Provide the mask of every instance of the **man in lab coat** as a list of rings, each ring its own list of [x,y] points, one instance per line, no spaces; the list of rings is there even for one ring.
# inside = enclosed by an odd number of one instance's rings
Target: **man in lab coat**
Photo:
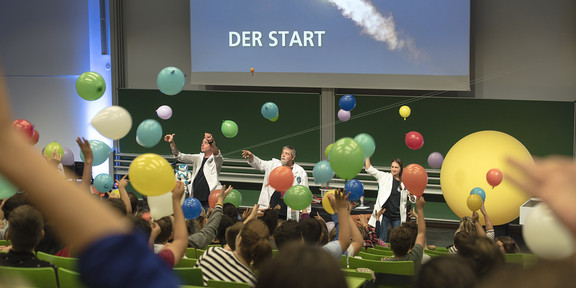
[[[249,151],[245,150],[242,151],[242,156],[248,160],[249,165],[265,173],[264,181],[258,201],[260,208],[268,208],[269,206],[272,208],[279,204],[282,208],[278,214],[283,218],[292,219],[292,211],[284,202],[281,198],[281,192],[275,190],[272,186],[268,185],[269,176],[272,170],[283,165],[291,168],[294,175],[294,180],[293,185],[302,185],[308,187],[308,178],[305,170],[299,165],[293,162],[296,156],[296,150],[291,146],[285,146],[282,150],[280,160],[275,158],[267,161],[262,160]],[[308,212],[312,211],[310,206],[307,209]]]

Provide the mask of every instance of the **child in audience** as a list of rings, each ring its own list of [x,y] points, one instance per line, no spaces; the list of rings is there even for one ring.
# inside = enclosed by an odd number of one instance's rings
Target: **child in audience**
[[[500,249],[503,253],[520,253],[520,250],[514,239],[508,236],[500,236],[495,238],[496,243]]]

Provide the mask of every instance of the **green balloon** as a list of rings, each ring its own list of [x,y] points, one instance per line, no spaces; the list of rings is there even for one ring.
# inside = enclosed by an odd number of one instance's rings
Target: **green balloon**
[[[104,80],[102,76],[95,72],[85,72],[77,79],[76,84],[76,89],[79,96],[86,100],[93,101],[99,99],[104,93],[106,89],[106,85]]]
[[[238,133],[238,126],[234,121],[230,120],[226,120],[222,122],[221,130],[224,136],[228,138],[232,138],[236,136]]]
[[[233,188],[224,200],[223,203],[230,203],[234,205],[237,208],[241,205],[242,201],[242,197],[241,193],[237,190]]]
[[[332,169],[339,178],[347,180],[353,179],[361,171],[364,164],[364,152],[362,147],[355,141],[352,138],[344,137],[335,142],[330,150],[329,158],[329,162]]]
[[[329,158],[330,151],[333,145],[333,143],[330,144],[326,147],[324,152],[325,152],[326,159],[330,159]]]
[[[302,210],[307,208],[311,204],[312,200],[312,194],[309,188],[305,186],[301,185],[294,185],[288,189],[284,195],[283,199],[287,206],[288,206],[294,210]]]
[[[0,199],[5,199],[10,197],[17,193],[17,189],[11,183],[10,181],[9,181],[1,175],[0,176]]]
[[[365,158],[368,158],[372,156],[375,150],[375,142],[372,136],[368,134],[364,133],[362,133],[357,135],[354,139],[363,149],[365,154]]]
[[[63,148],[59,143],[55,142],[50,142],[44,149],[44,150],[43,154],[46,158],[51,159],[53,152],[54,151],[62,157],[63,157],[64,152]]]

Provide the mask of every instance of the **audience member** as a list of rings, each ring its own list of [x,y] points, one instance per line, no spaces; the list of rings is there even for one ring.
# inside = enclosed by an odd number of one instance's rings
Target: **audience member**
[[[472,288],[476,286],[478,279],[473,269],[469,260],[455,255],[447,255],[434,258],[422,265],[421,269],[415,276],[413,282],[413,288]]]
[[[390,234],[390,247],[394,254],[394,258],[387,259],[387,261],[413,261],[414,265],[414,270],[417,272],[421,266],[423,254],[423,250],[426,242],[425,238],[426,230],[426,226],[424,218],[424,211],[425,201],[423,196],[417,198],[416,203],[418,218],[417,217],[418,225],[418,231],[415,242],[415,245],[411,247],[412,232],[410,228],[400,226],[393,229]]]
[[[520,253],[520,250],[514,239],[508,236],[501,236],[495,238],[496,243],[500,249],[503,253]]]

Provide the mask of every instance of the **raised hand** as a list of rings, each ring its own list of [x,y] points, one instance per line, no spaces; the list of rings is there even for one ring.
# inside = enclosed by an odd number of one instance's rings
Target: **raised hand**
[[[253,161],[254,157],[253,153],[247,150],[242,150],[242,157],[249,160],[251,162]]]
[[[164,136],[164,141],[170,143],[171,143],[175,140],[174,139],[175,134],[168,134]]]

